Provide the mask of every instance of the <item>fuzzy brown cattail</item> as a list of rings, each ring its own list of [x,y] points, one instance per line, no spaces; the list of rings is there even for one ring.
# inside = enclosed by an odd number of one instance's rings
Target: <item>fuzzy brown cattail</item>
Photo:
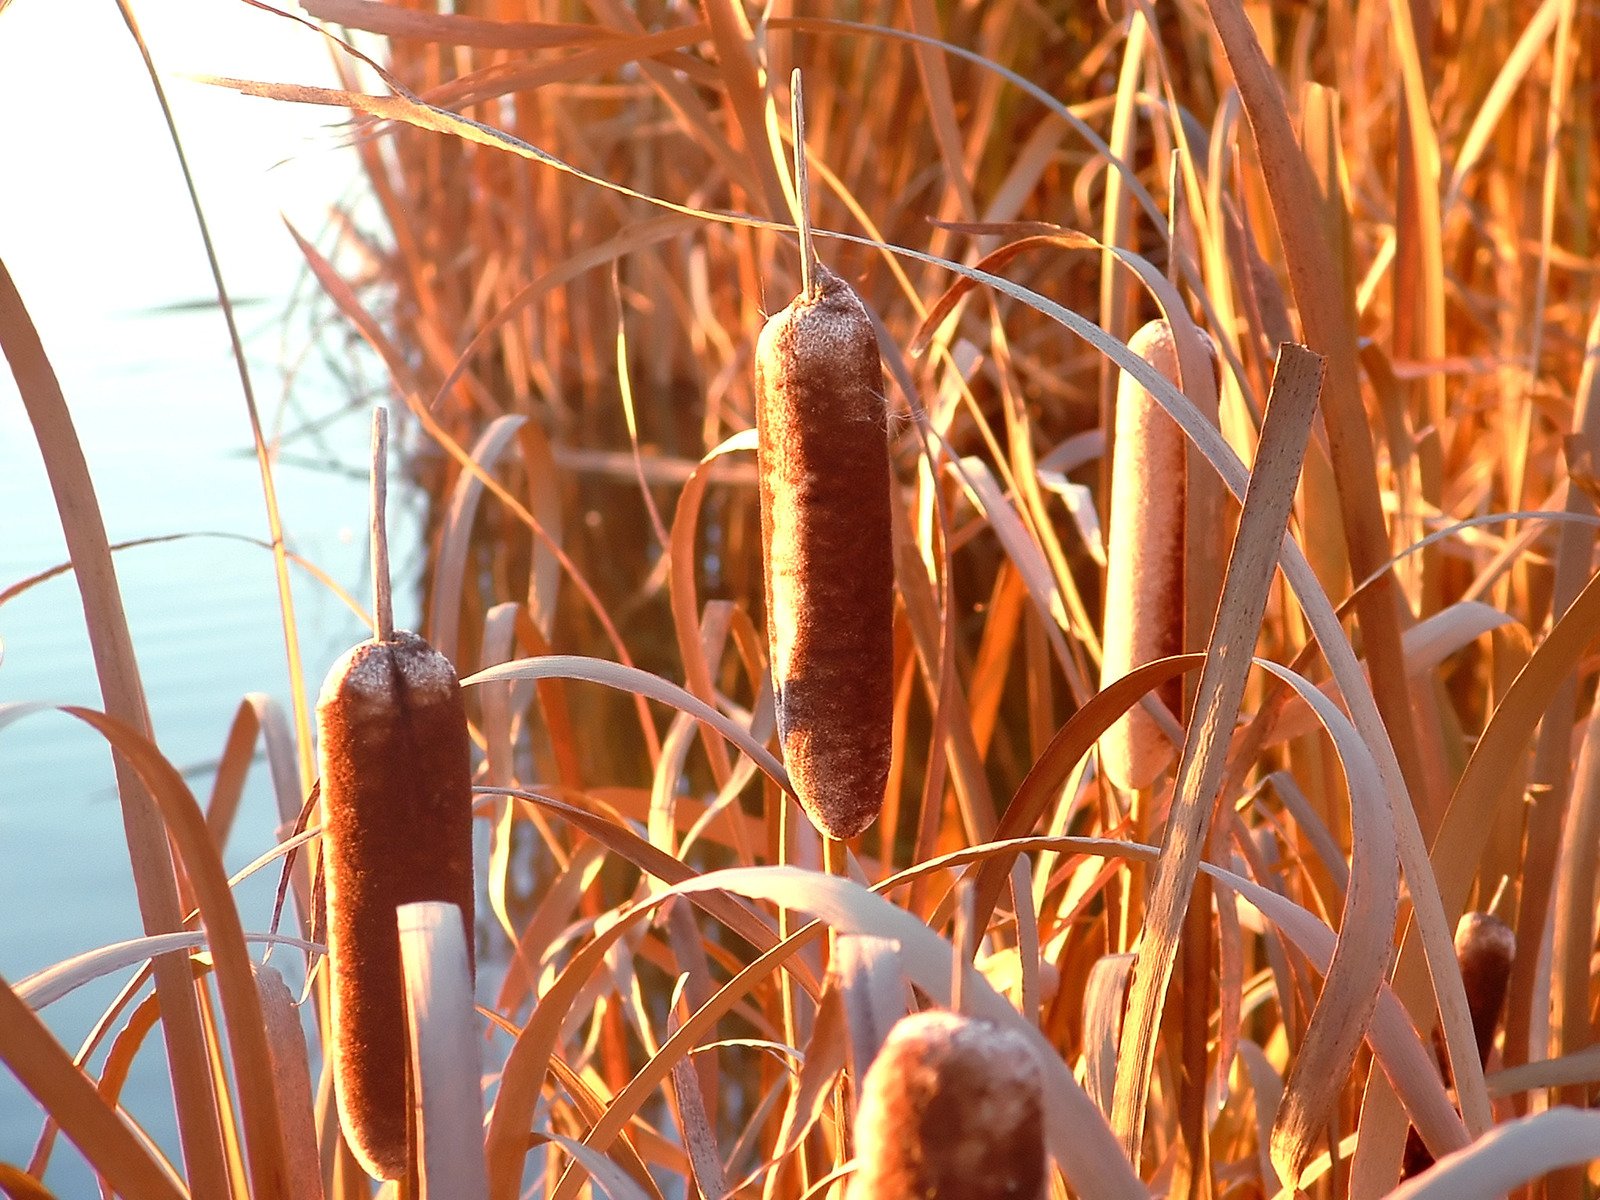
[[[1123,372],[1117,389],[1104,613],[1101,682],[1104,687],[1139,665],[1183,651],[1186,441],[1178,426],[1135,378]],[[1142,705],[1129,711],[1101,739],[1101,761],[1107,777],[1122,790],[1147,787],[1172,760],[1175,749]],[[1128,342],[1129,348],[1176,385],[1180,376],[1176,346],[1169,323],[1157,320],[1143,325]]]
[[[416,901],[443,900],[460,907],[471,947],[473,903],[470,754],[466,717],[457,676],[449,661],[414,632],[396,631],[390,640],[369,641],[353,648],[330,670],[317,705],[324,831],[323,835],[336,1092],[345,1137],[362,1165],[376,1178],[401,1178],[407,1163],[407,1041],[396,908]]]
[[[1512,964],[1515,957],[1516,937],[1512,928],[1490,912],[1471,912],[1463,915],[1456,929],[1454,943],[1474,1030],[1480,1063],[1487,1064],[1493,1047],[1506,997]]]
[[[856,1125],[856,1170],[849,1200],[1038,1200],[1045,1195],[1046,1181],[1042,1075],[1028,1043],[1019,1033],[946,1011],[932,1011],[905,1016],[894,1026],[862,1082]]]
[[[766,597],[778,726],[787,768],[806,813],[822,832],[842,840],[870,826],[882,806],[890,764],[893,697],[893,562],[888,419],[882,370],[874,329],[862,302],[842,279],[817,265],[813,284],[763,327],[756,353],[756,399],[762,537],[766,563]]]
[[[1455,932],[1454,944],[1473,1027],[1480,1064],[1487,1065],[1492,1052],[1504,1005],[1516,948],[1516,938],[1513,929],[1494,914],[1487,912],[1468,912],[1461,917]],[[1404,1154],[1403,1178],[1411,1178],[1428,1169],[1435,1161],[1414,1127],[1409,1132]],[[1448,1059],[1441,1036],[1435,1031],[1435,1048],[1441,1067],[1449,1080]]]

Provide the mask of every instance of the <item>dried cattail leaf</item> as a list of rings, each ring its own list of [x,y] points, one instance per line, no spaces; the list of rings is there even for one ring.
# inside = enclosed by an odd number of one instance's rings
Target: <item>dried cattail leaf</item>
[[[945,1010],[908,1015],[896,1024],[863,1080],[856,1126],[857,1169],[850,1190],[851,1200],[1035,1200],[1044,1197],[1047,1183],[1041,1073],[1027,1042],[1017,1033]]]
[[[788,770],[805,811],[820,830],[836,838],[852,837],[872,823],[882,806],[889,771],[893,704],[893,564],[888,423],[882,368],[872,322],[858,297],[842,279],[818,265],[814,286],[765,323],[757,346],[756,379],[762,537],[766,561],[768,622],[779,729]]]
[[[262,963],[254,966],[271,1063],[274,1093],[277,1099],[288,1159],[285,1164],[288,1200],[322,1200],[323,1190],[313,1107],[313,1097],[306,1041],[292,994],[277,969]]]
[[[471,947],[473,902],[470,755],[466,717],[456,673],[448,660],[413,632],[397,631],[391,641],[366,642],[349,651],[328,673],[317,707],[324,813],[324,853],[337,1098],[342,1123],[355,1156],[375,1178],[400,1178],[407,1165],[407,1043],[396,908],[407,903],[439,899],[459,906]]]

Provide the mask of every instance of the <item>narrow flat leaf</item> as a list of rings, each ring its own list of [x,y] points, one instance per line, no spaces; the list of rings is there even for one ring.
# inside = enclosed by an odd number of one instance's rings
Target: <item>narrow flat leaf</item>
[[[1265,607],[1322,382],[1322,359],[1301,347],[1281,346],[1272,392],[1207,655],[1195,701],[1195,710],[1181,757],[1161,857],[1153,878],[1119,1056],[1113,1118],[1125,1151],[1137,1163],[1142,1142],[1149,1080],[1154,1063],[1156,1028],[1174,967],[1178,939],[1212,814],[1222,783],[1229,743]]]
[[[488,1190],[483,1151],[481,1071],[471,972],[461,910],[451,903],[432,901],[400,905],[397,914],[410,1049],[416,1153],[421,1200],[485,1200]]]

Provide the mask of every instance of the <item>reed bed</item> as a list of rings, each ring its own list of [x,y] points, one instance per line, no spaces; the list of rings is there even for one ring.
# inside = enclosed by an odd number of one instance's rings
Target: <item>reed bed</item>
[[[973,1023],[1021,1100],[1035,1086],[1051,1197],[1587,1197],[1599,1187],[1595,856],[1600,850],[1596,544],[1600,418],[1600,13],[1569,0],[1396,4],[845,5],[461,0],[440,8],[311,0],[304,36],[327,38],[346,87],[217,78],[216,86],[348,112],[372,201],[299,238],[327,305],[384,363],[412,469],[433,495],[422,637],[459,673],[469,724],[477,847],[477,1056],[451,1049],[463,975],[474,953],[431,908],[405,924],[411,1111],[405,1176],[381,1195],[884,1198],[922,1166],[874,1150],[916,1067],[887,1080],[903,1021]],[[147,937],[0,988],[0,1059],[40,1098],[48,1126],[31,1161],[0,1166],[0,1191],[38,1197],[58,1131],[124,1196],[371,1196],[373,1186],[340,1136],[317,864],[322,855],[308,692],[244,704],[223,767],[241,775],[261,741],[287,831],[263,865],[281,871],[293,934],[273,930],[312,1044],[285,1046],[283,998],[240,925],[203,810],[149,737],[109,552],[63,396],[8,276],[0,275],[0,336],[56,487],[105,689],[105,712],[71,709],[112,744]],[[773,518],[755,431],[782,413],[760,330],[793,297],[814,298],[814,258],[857,295],[883,370],[839,369],[851,394],[875,391],[890,475],[886,528],[871,476],[881,453],[823,446],[862,475],[859,507],[833,482],[829,513],[861,528],[862,562],[834,555],[803,619],[825,632],[856,567],[892,572],[892,601],[865,639],[886,655],[887,769],[853,771],[848,821],[808,823],[802,763],[773,687],[798,569],[771,586]],[[138,978],[96,1033],[117,1047],[97,1080],[43,1029],[35,1010],[87,979],[133,966]],[[153,979],[182,1145],[156,1148],[121,1116],[115,1063],[154,1032]],[[1141,433],[1166,439],[1163,457],[1116,479]],[[1131,642],[1117,623],[1159,610],[1159,638]],[[804,78],[804,135],[790,112],[792,70]],[[484,1097],[481,1145],[459,1102]],[[1114,758],[1138,734],[1138,768]],[[430,1002],[436,973],[457,1003]]]

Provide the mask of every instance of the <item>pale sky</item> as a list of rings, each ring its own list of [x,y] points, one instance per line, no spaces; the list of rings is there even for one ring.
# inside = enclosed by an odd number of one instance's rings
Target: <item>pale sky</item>
[[[112,312],[201,298],[211,292],[176,160],[136,48],[113,0],[12,0],[0,10],[0,252],[43,331],[57,324],[64,307]],[[230,287],[242,295],[277,290],[298,266],[298,253],[282,227],[281,210],[307,232],[315,232],[331,196],[355,172],[352,159],[336,150],[341,112],[244,97],[184,76],[209,74],[325,84],[334,82],[325,41],[306,28],[234,0],[133,0],[132,5],[162,76],[222,254]]]

